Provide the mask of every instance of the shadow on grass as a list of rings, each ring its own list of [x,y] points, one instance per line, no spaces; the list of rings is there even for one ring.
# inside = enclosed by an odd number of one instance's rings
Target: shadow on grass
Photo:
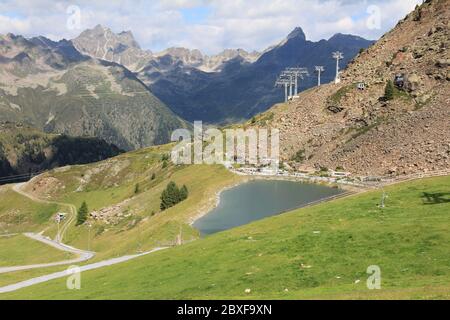
[[[450,203],[450,192],[444,193],[428,193],[424,192],[422,197],[425,205],[429,205],[446,203]]]

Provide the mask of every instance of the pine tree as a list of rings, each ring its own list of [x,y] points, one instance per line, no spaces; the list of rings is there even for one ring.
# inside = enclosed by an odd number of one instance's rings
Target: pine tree
[[[183,201],[187,199],[189,194],[186,185],[185,186],[184,184],[180,190],[180,197],[181,201]]]
[[[174,182],[173,181],[168,184],[166,188],[163,192],[161,196],[161,210],[165,210],[173,206],[177,203],[178,199],[178,188]]]
[[[173,205],[177,203],[178,199],[178,193],[179,191],[177,186],[175,182],[170,182],[167,188],[167,192],[169,197],[169,201],[171,205]]]
[[[85,201],[84,201],[78,211],[77,216],[77,221],[76,225],[78,226],[83,224],[87,221],[88,217],[88,207]]]
[[[162,192],[161,197],[161,202],[160,209],[163,211],[170,208],[183,201],[188,198],[188,190],[186,186],[183,186],[180,190],[178,187],[175,182],[171,181],[167,186],[166,189]]]
[[[385,100],[389,101],[394,99],[394,86],[392,81],[390,80],[386,83],[385,92],[384,96]]]
[[[160,209],[163,211],[169,208],[170,207],[170,203],[169,202],[167,190],[164,190],[161,195],[161,202]]]

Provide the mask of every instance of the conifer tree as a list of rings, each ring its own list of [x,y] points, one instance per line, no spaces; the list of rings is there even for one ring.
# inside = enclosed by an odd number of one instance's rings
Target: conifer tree
[[[184,185],[181,189],[177,186],[175,182],[171,181],[167,186],[166,189],[162,192],[161,197],[161,202],[160,209],[163,211],[174,206],[179,203],[187,199],[188,197],[188,190],[186,186]]]
[[[76,225],[78,226],[83,224],[87,221],[88,217],[88,207],[85,201],[84,201],[81,206],[78,210],[77,217],[77,221]]]
[[[389,80],[386,85],[385,89],[385,93],[384,97],[386,101],[395,99],[394,98],[394,86],[392,81],[390,80]]]

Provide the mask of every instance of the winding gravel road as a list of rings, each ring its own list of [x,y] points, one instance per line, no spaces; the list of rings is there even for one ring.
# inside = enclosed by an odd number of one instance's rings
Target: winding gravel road
[[[11,285],[0,287],[0,294],[5,293],[12,292],[24,288],[45,282],[56,279],[67,277],[72,274],[69,270],[54,273],[47,275],[31,279]],[[159,251],[167,249],[165,246],[161,248],[156,248],[148,252],[140,254],[120,257],[107,260],[79,267],[79,271],[82,272],[101,268],[121,263],[143,256]]]
[[[19,271],[34,269],[51,267],[55,266],[66,265],[80,263],[88,260],[94,257],[96,253],[81,250],[69,246],[52,240],[45,237],[39,234],[25,233],[24,235],[32,239],[53,247],[59,250],[75,254],[79,257],[75,259],[43,264],[28,265],[9,267],[0,267],[0,274],[5,273]]]
[[[60,231],[56,236],[54,241],[40,234],[26,233],[24,235],[32,239],[66,252],[76,254],[79,258],[63,261],[44,264],[40,264],[24,266],[6,267],[0,268],[0,274],[5,273],[32,269],[45,268],[54,266],[69,265],[74,265],[78,263],[84,262],[94,257],[95,253],[78,249],[62,243],[64,236],[70,225],[74,220],[76,216],[76,207],[70,204],[53,202],[48,201],[37,198],[29,194],[22,190],[24,183],[20,183],[13,186],[14,191],[36,202],[45,203],[53,203],[62,206],[66,206],[70,208],[71,214],[64,225],[62,226]],[[67,270],[34,278],[11,285],[0,287],[0,294],[11,292],[24,288],[52,280],[67,277],[70,275],[69,269]],[[80,272],[97,269],[121,263],[162,250],[168,249],[170,247],[159,247],[150,251],[140,254],[124,256],[78,267]]]

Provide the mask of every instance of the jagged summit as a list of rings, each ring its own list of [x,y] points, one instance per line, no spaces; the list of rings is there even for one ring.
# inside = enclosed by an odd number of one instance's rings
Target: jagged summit
[[[124,31],[116,34],[110,29],[98,24],[95,28],[83,31],[73,42],[79,51],[99,59],[115,62],[123,65],[132,71],[137,72],[151,69],[153,73],[158,73],[165,72],[172,67],[176,68],[181,64],[189,69],[194,68],[206,72],[215,72],[220,71],[224,63],[237,57],[242,57],[245,62],[254,62],[259,56],[259,52],[248,53],[244,50],[240,49],[229,49],[217,55],[208,56],[203,54],[200,50],[180,47],[172,47],[157,53],[153,53],[148,50],[142,50],[133,35],[131,31]],[[168,66],[167,61],[171,61]]]
[[[300,27],[296,27],[287,37],[288,41],[290,39],[296,38],[302,40],[306,40],[306,36],[302,28]]]
[[[136,48],[140,49],[139,45],[135,39],[133,33],[130,31],[124,31],[116,34],[109,28],[103,26],[99,24],[92,29],[88,29],[82,32],[75,42],[79,43],[81,39],[85,42],[89,39],[100,44],[102,43],[113,48],[119,44],[130,48]]]
[[[121,64],[133,71],[141,68],[152,59],[153,55],[151,51],[142,50],[133,35],[131,31],[126,31],[116,34],[108,28],[101,25],[97,25],[92,29],[85,30],[76,38],[72,40],[75,46],[79,51],[92,57]]]

